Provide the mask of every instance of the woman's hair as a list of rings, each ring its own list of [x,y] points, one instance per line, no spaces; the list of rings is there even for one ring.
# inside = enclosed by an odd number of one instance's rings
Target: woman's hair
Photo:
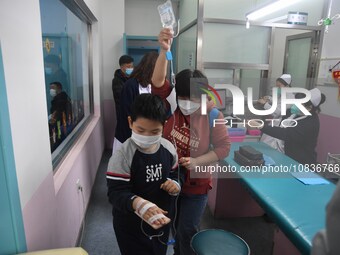
[[[319,114],[321,111],[320,106],[326,101],[326,97],[322,92],[321,94],[321,98],[320,103],[316,106],[315,107],[312,103],[310,99],[308,102],[304,103],[304,106],[309,107],[311,107],[311,111],[309,111],[313,114]],[[305,94],[303,93],[297,93],[295,96],[295,98],[300,99],[300,98],[304,98],[305,96]]]
[[[130,78],[136,78],[139,83],[142,87],[147,87],[150,83],[151,85],[151,80],[155,65],[157,59],[159,54],[156,52],[148,52],[148,53],[144,55],[139,64],[135,67],[134,68]]]
[[[201,71],[197,70],[184,69],[176,75],[176,84],[175,86],[176,96],[187,97],[195,97],[200,98],[201,94],[202,94],[206,93],[200,88],[207,88],[208,83],[208,79],[207,78]]]
[[[163,126],[167,118],[167,114],[165,106],[163,101],[159,96],[150,94],[141,94],[136,97],[132,105],[131,110],[131,116],[130,116],[133,122],[137,120],[136,119],[140,117],[160,122]]]

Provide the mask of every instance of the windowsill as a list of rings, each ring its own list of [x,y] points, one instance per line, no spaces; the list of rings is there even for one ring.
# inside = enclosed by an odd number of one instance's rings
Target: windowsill
[[[92,116],[91,120],[82,132],[82,133],[72,147],[65,157],[65,158],[55,170],[55,173],[53,177],[54,179],[55,194],[57,194],[65,181],[67,177],[73,168],[75,161],[76,161],[89,138],[97,124],[100,118],[100,117],[96,116]]]

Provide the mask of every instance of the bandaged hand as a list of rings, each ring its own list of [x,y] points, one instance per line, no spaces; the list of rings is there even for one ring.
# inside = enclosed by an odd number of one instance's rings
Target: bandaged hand
[[[137,197],[133,202],[133,208],[135,211],[142,219],[150,224],[160,225],[164,225],[168,223],[167,219],[164,215],[168,213],[168,212],[160,208],[156,205],[149,201],[139,197]]]

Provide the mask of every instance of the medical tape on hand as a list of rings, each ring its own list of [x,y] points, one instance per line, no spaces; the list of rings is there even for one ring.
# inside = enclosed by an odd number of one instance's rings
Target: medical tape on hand
[[[162,214],[157,214],[155,215],[154,215],[148,219],[148,221],[150,224],[154,224],[152,223],[159,219],[164,218],[166,217]]]
[[[146,204],[145,204],[140,211],[139,214],[143,217],[146,211],[150,208],[155,206],[155,204],[150,202]]]
[[[146,202],[146,200],[142,199],[141,199],[137,202],[136,206],[136,210],[134,210],[138,212],[142,205],[142,204]]]

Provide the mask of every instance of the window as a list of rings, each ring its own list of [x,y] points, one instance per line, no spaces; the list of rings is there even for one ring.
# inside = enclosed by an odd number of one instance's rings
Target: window
[[[56,0],[40,0],[40,9],[42,29],[42,43],[44,59],[45,79],[46,97],[51,150],[54,166],[58,163],[66,152],[71,146],[75,138],[92,112],[92,90],[90,84],[89,62],[90,56],[89,51],[90,25],[78,4],[72,4],[73,1],[66,1],[69,9],[60,1]]]

